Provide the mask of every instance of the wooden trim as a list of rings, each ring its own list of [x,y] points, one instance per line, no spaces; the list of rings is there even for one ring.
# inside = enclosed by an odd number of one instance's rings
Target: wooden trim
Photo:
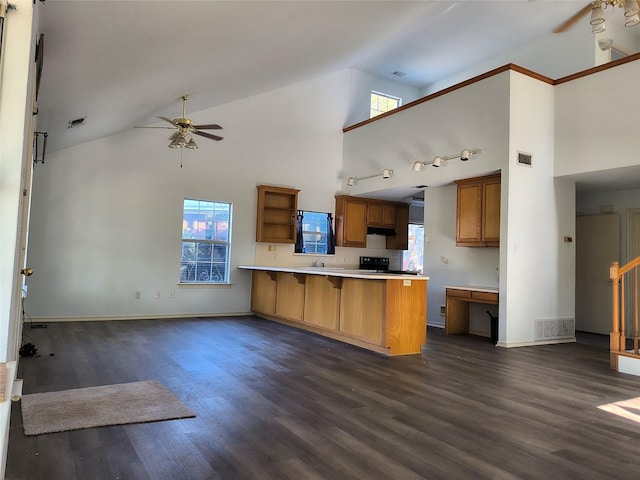
[[[623,58],[619,59],[597,66],[582,71],[577,73],[556,79],[553,84],[557,85],[585,77],[589,75],[593,74],[619,66],[628,63],[635,61],[640,59],[640,52]]]
[[[640,52],[623,58],[612,61],[605,64],[590,68],[555,80],[518,65],[510,63],[494,69],[461,82],[454,85],[420,98],[394,109],[377,116],[343,128],[343,133],[345,133],[371,123],[447,94],[507,71],[513,71],[530,77],[550,85],[554,86],[585,77],[589,75],[613,68],[633,61],[640,60]]]

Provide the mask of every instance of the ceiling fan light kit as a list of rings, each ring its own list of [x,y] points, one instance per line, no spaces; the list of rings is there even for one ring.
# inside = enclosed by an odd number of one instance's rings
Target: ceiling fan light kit
[[[629,27],[634,26],[640,23],[640,7],[637,0],[596,0],[591,5],[591,12],[590,23],[592,27],[592,34],[603,33],[606,29],[606,25],[604,12],[609,6],[613,7],[617,6],[624,9],[624,15],[625,19],[624,26]]]
[[[193,150],[199,148],[192,135],[197,135],[217,141],[223,140],[223,137],[202,131],[203,130],[219,130],[223,128],[217,124],[212,124],[198,125],[194,124],[192,120],[186,117],[186,103],[188,99],[188,95],[184,95],[179,98],[183,101],[182,117],[170,119],[162,116],[157,117],[173,125],[170,127],[135,127],[138,128],[161,128],[178,129],[170,138],[169,148],[176,149],[182,149],[184,148]]]

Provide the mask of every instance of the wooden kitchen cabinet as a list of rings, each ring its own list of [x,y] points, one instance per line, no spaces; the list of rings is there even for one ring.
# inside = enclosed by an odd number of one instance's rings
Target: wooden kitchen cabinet
[[[409,216],[409,205],[397,206],[396,224],[395,229],[396,235],[387,237],[386,242],[386,249],[404,250],[408,250],[409,246],[408,236]]]
[[[500,202],[501,180],[500,174],[479,177],[457,181],[457,200],[456,245],[470,247],[499,247],[500,235]]]
[[[305,286],[306,276],[294,273],[278,272],[277,277],[275,311],[275,315],[289,320],[302,321],[304,312]]]
[[[367,222],[367,199],[348,196],[336,196],[335,222],[336,226],[335,231],[337,246],[366,248]]]
[[[275,272],[265,271],[257,271],[253,273],[252,282],[252,288],[251,307],[252,311],[269,315],[275,314],[276,308],[276,283],[277,277]]]
[[[408,230],[409,208],[407,204],[358,197],[344,196],[336,196],[336,245],[343,247],[355,247],[366,248],[367,227],[387,229],[390,233],[395,231],[395,235],[388,235],[386,241],[386,248],[404,250],[408,248]]]
[[[367,205],[367,226],[372,227],[390,228],[394,229],[396,228],[397,214],[397,209],[396,205],[369,201]]]
[[[299,190],[265,185],[257,186],[258,192],[257,217],[256,232],[256,241],[270,243],[286,243],[291,244],[295,243],[296,229],[297,205],[297,199]]]

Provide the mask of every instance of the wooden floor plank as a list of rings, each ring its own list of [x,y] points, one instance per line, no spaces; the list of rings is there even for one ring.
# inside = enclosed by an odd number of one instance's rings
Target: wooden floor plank
[[[470,336],[446,336],[439,329],[430,329],[422,354],[390,358],[257,317],[229,318],[50,323],[46,329],[26,329],[41,356],[20,358],[18,377],[24,378],[23,394],[155,379],[166,385],[196,413],[196,418],[136,425],[115,426],[28,437],[23,434],[19,404],[13,403],[6,478],[10,480],[129,479],[135,480],[246,479],[431,479],[637,479],[640,474],[640,424],[597,409],[599,405],[639,396],[640,378],[609,371],[608,342],[586,335],[587,342],[511,349],[495,348],[487,339]]]

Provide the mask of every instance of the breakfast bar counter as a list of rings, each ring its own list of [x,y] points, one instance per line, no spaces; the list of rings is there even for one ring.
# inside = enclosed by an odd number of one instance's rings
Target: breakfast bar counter
[[[253,271],[251,309],[256,315],[309,331],[387,355],[420,354],[422,346],[426,341],[427,276],[407,275],[336,268],[313,267],[301,268],[245,265],[237,268]]]

